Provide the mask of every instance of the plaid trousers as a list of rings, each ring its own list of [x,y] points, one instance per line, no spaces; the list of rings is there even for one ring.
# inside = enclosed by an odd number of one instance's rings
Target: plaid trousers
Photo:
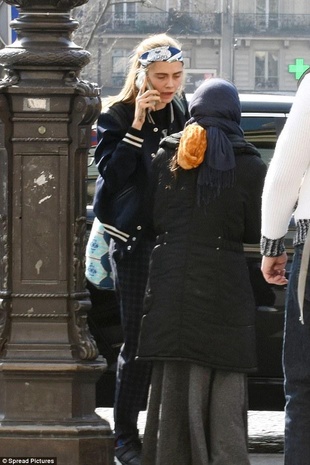
[[[150,254],[154,244],[146,238],[141,239],[132,253],[125,253],[119,257],[112,239],[110,245],[110,256],[117,294],[119,298],[121,318],[124,341],[118,357],[114,408],[115,438],[125,441],[137,440],[138,432],[137,423],[139,412],[146,409],[151,375],[151,362],[143,362],[135,360],[138,345],[141,320],[143,313],[143,303],[148,274]]]

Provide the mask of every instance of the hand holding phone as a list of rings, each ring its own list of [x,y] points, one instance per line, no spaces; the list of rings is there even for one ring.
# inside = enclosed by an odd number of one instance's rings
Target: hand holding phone
[[[154,89],[149,80],[147,77],[147,74],[145,70],[143,69],[139,69],[137,73],[136,81],[135,82],[136,86],[139,90],[139,91],[144,88],[143,87],[145,84],[145,90],[154,90]],[[151,101],[152,106],[155,107],[157,103],[157,101],[153,101],[152,103]]]

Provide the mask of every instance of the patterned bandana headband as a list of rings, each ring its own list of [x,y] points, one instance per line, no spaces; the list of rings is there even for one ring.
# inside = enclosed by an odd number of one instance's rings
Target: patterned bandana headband
[[[150,50],[142,54],[139,59],[140,64],[145,67],[154,62],[163,61],[168,62],[172,62],[179,61],[183,63],[183,58],[182,51],[174,47],[168,46],[161,46],[163,47],[158,47]]]

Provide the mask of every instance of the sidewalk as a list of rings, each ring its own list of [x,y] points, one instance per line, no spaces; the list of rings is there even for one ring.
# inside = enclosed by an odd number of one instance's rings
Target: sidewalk
[[[283,453],[284,429],[284,412],[266,411],[248,411],[248,424],[249,446],[249,451],[254,453],[256,452],[273,453]]]
[[[249,448],[251,465],[283,465],[283,447],[284,425],[284,412],[264,411],[248,411],[248,418]],[[102,418],[108,421],[112,430],[114,429],[113,412],[113,408],[97,408],[96,413]],[[143,436],[144,432],[146,417],[146,412],[144,411],[139,414],[138,425],[140,435]]]
[[[251,465],[283,465],[284,463],[284,459],[283,454],[251,454],[250,452],[250,459]]]

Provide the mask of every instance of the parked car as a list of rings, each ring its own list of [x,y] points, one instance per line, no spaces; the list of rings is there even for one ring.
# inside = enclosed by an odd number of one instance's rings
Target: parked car
[[[282,352],[284,317],[284,310],[286,286],[269,285],[264,279],[260,270],[261,260],[258,244],[254,246],[245,244],[245,248],[256,305],[256,329],[258,364],[258,371],[248,376],[249,394],[249,407],[253,410],[282,410],[284,406],[282,359]],[[277,139],[285,122],[293,101],[294,96],[270,95],[251,94],[240,96],[242,107],[242,124],[247,140],[253,143],[259,150],[264,160],[268,165],[272,157]],[[285,240],[289,259],[287,270],[287,276],[289,273],[293,249],[292,248],[292,240],[294,232],[293,220]]]
[[[277,286],[268,284],[264,279],[260,270],[261,259],[259,244],[253,245],[244,244],[246,255],[257,308],[256,317],[258,365],[258,371],[248,376],[249,396],[249,409],[254,410],[282,410],[284,406],[283,381],[282,362],[281,364],[284,317],[284,307],[286,286]],[[107,372],[103,374],[97,385],[97,406],[112,406],[114,390],[116,360],[119,348],[122,342],[122,335],[117,302],[113,291],[100,291],[88,283],[93,305],[89,317],[90,328],[97,342],[101,354],[108,360],[109,368]],[[239,94],[242,106],[242,125],[246,139],[254,144],[258,149],[267,165],[271,160],[277,139],[283,127],[295,96],[289,95],[267,94]],[[88,180],[88,199],[87,216],[88,230],[90,230],[93,219],[92,201],[97,173],[92,151],[89,155]],[[286,237],[286,245],[289,258],[287,270],[289,276],[292,254],[292,239],[294,232],[293,221]],[[94,147],[96,142],[94,125]]]

